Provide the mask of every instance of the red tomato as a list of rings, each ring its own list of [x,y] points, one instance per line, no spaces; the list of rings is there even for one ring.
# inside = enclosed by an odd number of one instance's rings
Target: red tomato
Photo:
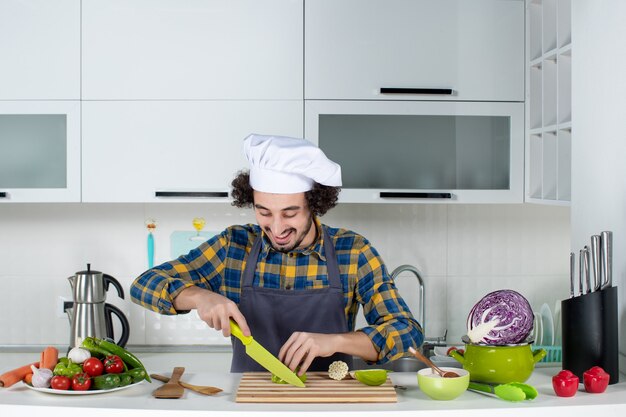
[[[51,380],[51,387],[52,389],[63,390],[67,390],[69,389],[71,385],[71,379],[65,376],[56,375],[58,376],[54,376]]]
[[[107,373],[121,373],[124,371],[124,367],[122,359],[116,355],[106,356],[104,363],[104,368]]]
[[[562,370],[557,374],[552,377],[552,382],[553,388],[557,396],[564,397],[571,397],[575,395],[578,389],[579,383],[579,378],[570,371],[568,370]]]
[[[83,371],[92,377],[102,375],[104,371],[104,367],[103,363],[99,359],[94,357],[90,357],[82,363]]]
[[[599,366],[594,366],[588,370],[583,373],[583,379],[585,390],[590,393],[601,393],[605,391],[608,385],[610,379],[610,375],[606,372]]]
[[[89,389],[91,385],[91,380],[90,376],[86,373],[82,373],[76,374],[72,379],[72,389],[78,391],[85,391]]]

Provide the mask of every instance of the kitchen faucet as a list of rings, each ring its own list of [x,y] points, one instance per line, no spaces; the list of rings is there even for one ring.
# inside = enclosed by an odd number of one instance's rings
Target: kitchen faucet
[[[418,269],[411,265],[406,264],[396,267],[391,273],[391,278],[395,281],[398,276],[403,272],[410,272],[416,277],[418,281],[419,301],[420,305],[419,309],[418,321],[422,327],[422,329],[424,336],[424,342],[422,346],[422,350],[424,354],[428,355],[435,346],[446,346],[447,329],[443,337],[430,338],[426,338],[425,311],[425,290],[424,281]]]

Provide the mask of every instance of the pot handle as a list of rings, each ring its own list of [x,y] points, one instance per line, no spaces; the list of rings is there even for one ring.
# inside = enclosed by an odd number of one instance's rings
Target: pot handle
[[[547,353],[545,349],[538,349],[534,351],[533,352],[533,361],[535,364],[537,363],[545,357]]]
[[[122,328],[122,334],[119,340],[115,343],[121,347],[125,347],[129,337],[130,326],[128,320],[120,309],[111,304],[105,303],[105,321],[107,337],[114,341],[112,315],[116,315],[120,321]]]
[[[457,350],[453,350],[448,354],[451,356],[456,360],[462,364],[464,364],[465,358],[464,359],[464,354],[460,352]]]

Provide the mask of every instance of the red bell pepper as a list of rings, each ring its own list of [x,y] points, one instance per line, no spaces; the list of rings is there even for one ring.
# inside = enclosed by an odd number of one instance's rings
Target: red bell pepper
[[[610,379],[610,375],[606,372],[599,366],[594,366],[588,370],[583,373],[583,379],[585,390],[590,393],[601,393],[605,391],[608,385]]]
[[[571,397],[575,395],[578,389],[579,383],[579,378],[570,371],[568,370],[562,370],[557,374],[552,377],[552,382],[553,388],[557,396],[564,397]]]

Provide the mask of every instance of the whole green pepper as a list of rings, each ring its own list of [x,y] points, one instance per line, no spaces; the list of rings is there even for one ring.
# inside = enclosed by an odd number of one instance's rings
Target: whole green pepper
[[[120,382],[119,386],[121,387],[129,385],[134,382],[132,376],[127,373],[121,373],[123,374],[118,374],[120,378]]]
[[[99,339],[92,337],[86,337],[81,344],[81,348],[82,347],[86,349],[89,350],[92,356],[104,357],[113,355],[113,353],[104,348],[99,345]]]
[[[125,364],[129,365],[130,369],[135,369],[139,368],[145,370],[145,368],[141,361],[133,354],[127,350],[121,347],[114,343],[104,340],[96,338],[92,338],[88,337],[83,342],[83,347],[86,341],[92,343],[102,350],[107,351],[111,354],[119,356]],[[152,382],[149,376],[146,371],[144,379],[145,378],[148,382]]]
[[[59,361],[53,370],[53,374],[56,375],[65,376],[71,378],[75,375],[84,372],[80,364],[73,363],[70,361],[67,362],[67,364],[61,361]]]
[[[105,390],[115,388],[120,386],[121,380],[119,374],[105,374],[93,378],[93,385],[95,389],[101,390]]]
[[[145,369],[141,368],[136,368],[129,370],[125,373],[131,376],[133,380],[133,383],[136,383],[144,379],[146,379],[146,373]]]

